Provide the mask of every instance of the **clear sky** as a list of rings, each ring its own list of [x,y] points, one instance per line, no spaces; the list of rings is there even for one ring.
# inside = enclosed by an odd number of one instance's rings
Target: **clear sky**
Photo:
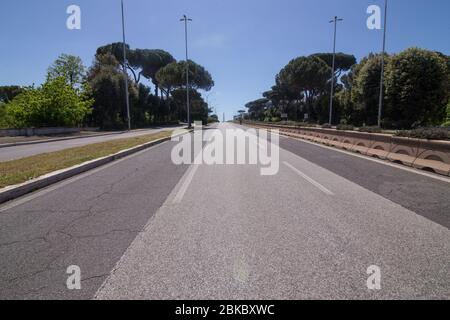
[[[132,48],[164,49],[170,52],[179,60],[184,59],[184,28],[179,18],[185,13],[194,19],[190,26],[190,58],[203,65],[212,73],[217,86],[206,97],[221,117],[223,113],[229,118],[247,102],[258,98],[273,85],[276,73],[294,57],[320,52],[332,52],[332,25],[327,22],[336,15],[345,19],[339,26],[337,50],[353,54],[359,59],[371,52],[380,52],[382,42],[382,30],[371,31],[366,27],[367,7],[373,4],[383,6],[384,0],[171,0],[125,0],[127,41]],[[121,41],[120,0],[0,0],[0,38],[2,45],[0,52],[0,85],[24,85],[39,84],[44,81],[47,68],[62,52],[80,56],[87,67],[91,65],[96,48],[107,43]],[[450,0],[390,0],[387,47],[388,52],[398,52],[413,45],[450,54]],[[66,27],[66,8],[72,4],[80,5],[82,12],[82,29],[69,31]]]

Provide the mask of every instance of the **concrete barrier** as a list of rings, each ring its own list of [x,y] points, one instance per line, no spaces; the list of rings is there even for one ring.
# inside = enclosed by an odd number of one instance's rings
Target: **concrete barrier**
[[[254,127],[269,129],[278,129],[283,134],[321,144],[389,161],[415,168],[434,172],[443,175],[450,176],[450,141],[436,141],[399,137],[386,134],[355,132],[357,131],[341,131],[332,129],[328,129],[304,127],[286,126],[273,124],[259,124],[245,123]]]

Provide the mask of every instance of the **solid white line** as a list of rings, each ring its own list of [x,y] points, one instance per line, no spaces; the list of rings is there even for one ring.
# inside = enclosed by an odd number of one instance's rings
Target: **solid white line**
[[[180,204],[182,200],[190,185],[195,175],[195,174],[199,167],[199,165],[192,165],[189,170],[189,172],[184,181],[182,185],[178,191],[173,201],[174,204]]]
[[[284,160],[283,164],[288,167],[303,178],[309,182],[323,192],[328,195],[332,196],[335,194],[329,190],[322,185],[311,178],[296,168],[287,162],[285,161]]]
[[[194,162],[188,170],[189,171],[185,174],[185,178],[173,201],[174,204],[178,204],[182,201],[184,196],[188,189],[200,165],[194,163],[201,163],[203,159],[203,152],[204,146],[203,146],[201,151],[195,158]]]
[[[281,132],[278,136],[299,141],[305,143],[320,147],[334,151],[342,153],[355,157],[367,160],[388,166],[406,171],[434,179],[445,182],[450,183],[450,178],[436,174],[428,173],[419,169],[417,169],[398,164],[393,163],[383,160],[366,156],[348,151],[328,146],[318,143],[316,143],[300,138],[284,135]]]

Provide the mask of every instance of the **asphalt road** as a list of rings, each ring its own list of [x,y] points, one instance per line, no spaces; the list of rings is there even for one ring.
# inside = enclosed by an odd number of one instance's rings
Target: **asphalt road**
[[[173,165],[170,158],[172,143],[166,143],[96,170],[61,183],[0,208],[0,299],[88,299],[92,298],[115,264],[153,215],[157,211],[188,167]],[[82,271],[82,291],[68,291],[66,285],[67,276],[66,271],[70,265],[78,265]]]
[[[291,139],[281,138],[280,169],[276,176],[260,176],[260,165],[173,165],[169,157],[174,143],[170,142],[11,203],[0,208],[0,298],[47,299],[332,299],[450,299],[450,232],[448,222],[450,198],[450,183],[427,176],[344,154]],[[82,290],[70,291],[65,287],[66,269],[70,265],[80,265],[82,272]],[[367,268],[374,264],[381,268],[381,290],[371,291],[366,288]],[[233,125],[221,125],[221,131]]]
[[[119,133],[111,135],[83,138],[59,141],[35,144],[8,147],[4,148],[0,148],[0,162],[8,161],[44,153],[53,152],[75,147],[102,142],[119,139],[134,137],[155,133],[166,130],[169,130],[166,128],[156,128],[154,129],[135,130],[131,132]],[[168,129],[176,129],[176,127]]]

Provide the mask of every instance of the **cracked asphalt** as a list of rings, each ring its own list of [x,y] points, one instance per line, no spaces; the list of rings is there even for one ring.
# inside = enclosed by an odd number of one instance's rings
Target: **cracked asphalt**
[[[260,175],[259,167],[250,165],[178,166],[171,162],[172,141],[66,181],[0,207],[0,299],[314,299],[450,299],[450,183],[298,141],[281,137],[280,174],[266,177]],[[382,291],[369,291],[366,286],[367,267],[374,264],[382,269]],[[82,274],[82,290],[69,291],[66,287],[66,268],[72,265],[80,266]],[[236,126],[220,125],[221,130]]]
[[[171,143],[165,143],[111,165],[59,184],[54,190],[44,190],[32,195],[31,200],[8,209],[0,208],[0,299],[90,299],[122,255],[163,202],[184,173],[188,167],[173,165],[170,159]],[[79,265],[82,271],[82,290],[68,291],[66,285],[67,276],[66,269],[72,265]]]
[[[280,170],[275,176],[260,176],[260,165],[202,165],[192,166],[143,231],[130,246],[97,294],[96,299],[186,299],[190,300],[217,299],[398,299],[450,299],[450,230],[390,200],[293,153],[282,148],[280,152]],[[377,264],[381,269],[381,291],[367,289],[367,267]],[[185,191],[181,202],[177,201],[179,193]],[[354,164],[350,158],[346,165]],[[225,124],[222,129],[233,127]],[[190,188],[183,188],[187,182]]]

